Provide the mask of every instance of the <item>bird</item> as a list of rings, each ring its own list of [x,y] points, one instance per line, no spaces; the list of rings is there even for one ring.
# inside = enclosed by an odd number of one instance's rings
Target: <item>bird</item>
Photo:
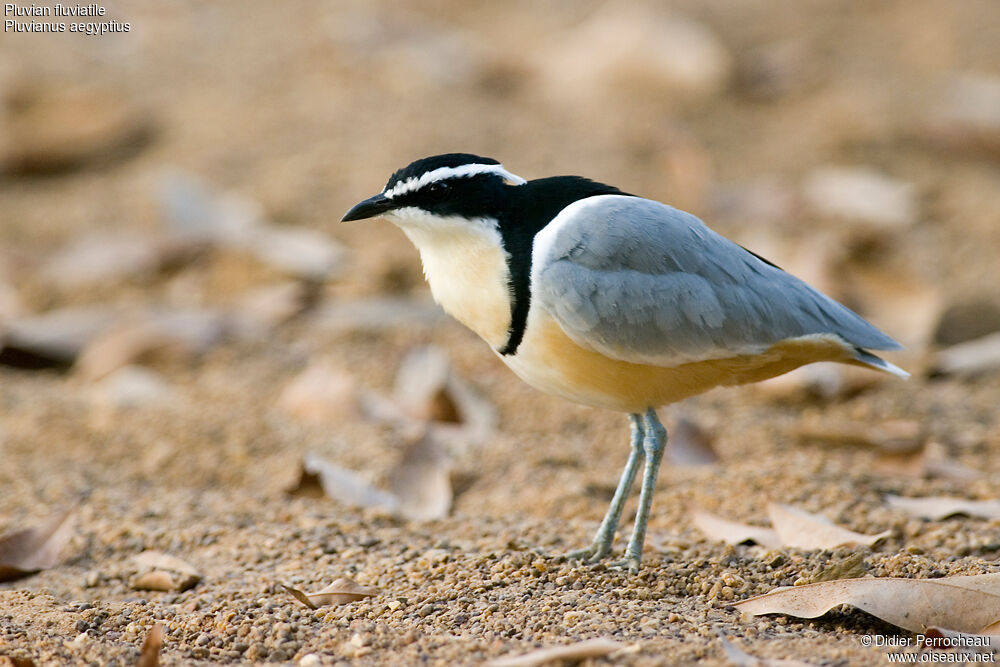
[[[498,160],[466,153],[449,153],[420,159],[394,172],[381,192],[356,204],[343,215],[343,222],[382,217],[399,227],[417,249],[433,297],[443,310],[480,336],[515,374],[537,390],[588,406],[624,412],[631,423],[628,459],[606,514],[589,546],[565,555],[592,564],[608,557],[639,468],[643,467],[634,527],[622,559],[611,564],[638,573],[656,480],[668,435],[655,410],[714,388],[762,381],[814,362],[840,362],[908,377],[908,373],[870,351],[901,349],[900,344],[849,309],[760,256],[714,232],[693,214],[580,176],[557,176],[527,180],[506,170]]]

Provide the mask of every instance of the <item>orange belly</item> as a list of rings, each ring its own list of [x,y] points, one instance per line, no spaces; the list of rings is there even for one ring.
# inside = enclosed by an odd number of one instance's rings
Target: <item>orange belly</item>
[[[671,367],[666,367],[616,360],[580,346],[569,338],[555,320],[541,313],[531,324],[517,354],[512,357],[501,357],[518,376],[539,390],[587,405],[628,412],[642,412],[649,408],[673,403],[720,386],[750,383],[775,377],[805,364],[822,361],[852,362],[848,349],[833,337],[811,336],[781,341],[761,353],[740,355],[725,358],[691,362]]]

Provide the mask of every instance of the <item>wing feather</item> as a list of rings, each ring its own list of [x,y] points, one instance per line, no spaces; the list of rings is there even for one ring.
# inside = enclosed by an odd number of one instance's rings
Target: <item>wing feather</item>
[[[835,335],[856,348],[897,349],[897,343],[849,309],[706,227],[697,217],[663,204],[635,197],[604,195],[581,200],[564,209],[535,239],[532,278],[532,305],[546,309],[576,343],[616,359],[669,366],[686,362],[759,352],[783,340],[814,334]]]

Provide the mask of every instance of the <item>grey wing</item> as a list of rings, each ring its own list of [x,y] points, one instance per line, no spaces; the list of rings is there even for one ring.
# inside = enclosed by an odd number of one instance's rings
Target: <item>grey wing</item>
[[[667,365],[761,351],[782,340],[813,334],[834,334],[855,348],[896,349],[900,345],[849,309],[706,227],[697,217],[663,204],[635,197],[605,195],[574,202],[536,236],[532,274],[532,303],[548,311],[576,343],[614,358],[640,363]]]

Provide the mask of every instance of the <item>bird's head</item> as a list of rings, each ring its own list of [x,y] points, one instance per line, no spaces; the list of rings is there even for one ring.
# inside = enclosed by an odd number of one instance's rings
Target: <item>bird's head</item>
[[[493,225],[502,213],[508,199],[508,188],[525,184],[525,180],[507,171],[494,159],[461,153],[452,153],[420,159],[397,171],[392,175],[382,192],[355,205],[343,216],[342,221],[362,220],[382,216],[402,227],[428,227],[464,221],[490,221]]]

